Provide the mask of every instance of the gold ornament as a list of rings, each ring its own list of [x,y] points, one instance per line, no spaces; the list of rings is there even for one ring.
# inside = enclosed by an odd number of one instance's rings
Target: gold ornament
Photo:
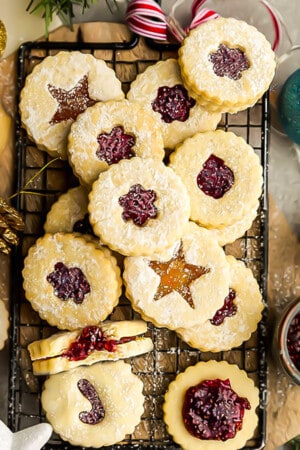
[[[24,228],[24,222],[22,217],[20,213],[16,209],[12,207],[0,196],[0,252],[7,254],[9,254],[11,250],[11,245],[18,245],[19,241],[17,234],[18,231],[22,231]]]
[[[0,58],[4,52],[6,45],[7,40],[7,36],[6,29],[3,22],[0,19]]]

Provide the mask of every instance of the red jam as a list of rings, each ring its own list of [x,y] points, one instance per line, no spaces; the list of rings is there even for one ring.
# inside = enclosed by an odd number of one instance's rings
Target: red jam
[[[152,109],[157,112],[161,115],[161,119],[166,123],[170,123],[176,120],[183,122],[189,118],[190,110],[196,103],[194,99],[188,96],[187,91],[183,85],[178,84],[172,87],[164,86],[158,88],[157,95],[155,99],[152,103]]]
[[[77,384],[78,388],[84,397],[91,403],[92,409],[89,411],[83,411],[79,413],[79,417],[80,421],[86,424],[91,425],[96,425],[104,419],[105,415],[105,410],[96,390],[92,384],[86,379],[80,379]]]
[[[123,126],[117,126],[112,129],[110,133],[103,133],[98,135],[97,140],[99,147],[96,152],[96,156],[101,160],[106,161],[108,165],[116,163],[123,159],[131,159],[135,154],[132,149],[135,144],[135,140],[134,136],[125,133]]]
[[[251,409],[249,401],[245,398],[239,397],[231,388],[230,380],[212,379],[214,380],[206,380],[195,386],[190,387],[186,392],[185,395],[182,413],[184,424],[188,432],[193,436],[199,439],[224,441],[234,438],[237,432],[242,429],[244,413],[246,409]]]
[[[238,48],[230,48],[224,44],[220,44],[217,51],[209,55],[209,59],[213,64],[213,68],[214,72],[217,76],[222,77],[226,76],[231,79],[236,80],[240,79],[242,75],[241,72],[248,69],[250,66],[249,62],[246,56],[243,51]]]
[[[234,182],[234,175],[232,171],[229,167],[225,165],[224,161],[220,158],[212,154],[203,165],[203,169],[199,173],[197,177],[197,184],[199,188],[207,195],[212,197],[216,199],[223,197],[226,192],[231,188]]]
[[[54,290],[54,294],[60,299],[64,301],[71,298],[77,304],[81,304],[84,299],[86,294],[90,293],[90,287],[89,283],[81,269],[77,267],[68,268],[63,262],[57,262],[54,267],[54,271],[47,275],[46,280],[53,286]]]
[[[287,346],[290,357],[299,372],[300,370],[300,313],[297,313],[291,322],[289,328],[288,327],[287,340]]]
[[[154,203],[156,199],[156,193],[152,189],[147,190],[143,188],[140,184],[136,184],[131,186],[127,194],[124,195],[119,198],[119,203],[123,208],[122,217],[124,221],[132,220],[134,224],[140,226],[144,225],[149,218],[157,218],[158,211]]]
[[[72,361],[82,360],[88,357],[91,352],[95,351],[102,351],[115,352],[118,345],[131,341],[135,340],[137,338],[135,336],[129,337],[124,337],[118,340],[109,339],[98,326],[86,326],[82,331],[77,340],[70,344],[69,348],[64,352],[61,356],[66,358]]]
[[[210,320],[211,324],[217,326],[221,325],[224,321],[226,317],[231,317],[235,315],[237,311],[237,308],[235,304],[234,305],[234,300],[236,296],[236,292],[232,289],[230,289],[229,292],[228,296],[225,298],[223,306],[218,310],[216,312],[213,318],[211,319]]]

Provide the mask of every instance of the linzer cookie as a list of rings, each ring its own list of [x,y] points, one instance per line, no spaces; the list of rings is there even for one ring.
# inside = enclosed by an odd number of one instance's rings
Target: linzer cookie
[[[121,83],[116,76],[114,70],[108,67],[105,61],[96,58],[90,54],[85,54],[78,51],[70,52],[62,51],[53,56],[46,57],[41,63],[34,67],[32,73],[27,76],[25,85],[21,92],[19,105],[22,124],[26,129],[29,136],[37,145],[41,149],[46,151],[51,155],[67,159],[67,136],[73,121],[87,108],[99,101],[120,100],[125,97],[121,87]]]
[[[179,62],[184,83],[190,94],[196,98],[208,110],[234,113],[254,105],[258,100],[268,89],[273,78],[275,70],[275,56],[270,44],[262,33],[252,26],[241,20],[230,18],[219,17],[219,18],[205,22],[190,32],[183,42],[179,50]]]
[[[203,351],[207,351],[216,352],[229,350],[232,348],[240,346],[243,342],[249,339],[252,333],[256,330],[258,323],[261,319],[263,304],[259,286],[253,275],[251,270],[241,261],[236,260],[233,256],[227,256],[227,260],[230,268],[230,288],[221,308],[215,311],[211,318],[192,327],[176,330],[180,337],[190,345]]]
[[[137,157],[127,160],[123,160],[111,166],[107,171],[100,173],[99,177],[94,183],[90,192],[88,208],[90,216],[90,221],[95,234],[112,249],[124,255],[150,255],[173,245],[181,235],[190,215],[190,203],[188,194],[184,185],[174,171],[159,161],[148,158],[144,159]]]
[[[188,367],[185,372],[181,373],[170,383],[163,406],[164,418],[168,431],[173,437],[174,441],[180,445],[183,450],[200,450],[204,449],[211,450],[221,449],[232,450],[243,448],[248,440],[253,437],[258,421],[256,410],[259,403],[259,392],[252,379],[248,377],[246,373],[237,366],[226,362],[208,361],[210,362],[200,362],[193,366]]]
[[[98,103],[81,114],[72,125],[68,140],[68,152],[69,160],[74,172],[83,184],[89,187],[97,178],[100,173],[123,159],[129,159],[135,156],[143,158],[153,158],[161,161],[165,154],[161,132],[154,119],[137,103],[133,104],[124,99],[123,101],[111,101],[103,103]]]
[[[47,320],[48,323],[61,329],[73,330],[97,323],[102,320],[106,319],[116,305],[121,293],[121,282],[120,271],[117,266],[112,255],[108,255],[92,242],[77,234],[67,233],[56,233],[54,234],[47,234],[40,238],[36,242],[30,249],[24,263],[24,267],[22,272],[25,295],[33,307],[39,314],[41,318]]]
[[[67,232],[67,233],[74,232],[79,232],[91,234],[92,230],[88,220],[88,212],[87,208],[88,202],[88,192],[83,186],[76,186],[78,187],[71,188],[66,192],[60,195],[56,202],[53,203],[50,210],[47,215],[44,225],[44,230],[46,233]]]
[[[143,383],[137,376],[131,372],[131,366],[122,361],[102,362],[89,367],[80,367],[64,372],[50,376],[44,384],[41,399],[42,406],[47,418],[54,430],[64,440],[70,442],[73,446],[78,446],[98,448],[115,444],[123,440],[128,434],[132,434],[139,422],[144,411]]]
[[[165,147],[173,149],[178,143],[198,132],[214,130],[221,119],[221,114],[209,112],[198,103],[194,98],[189,95],[184,85],[177,60],[172,58],[167,60],[158,62],[149,67],[132,82],[127,97],[132,102],[137,102],[144,106],[156,121],[157,125],[161,128]]]
[[[236,222],[241,220],[256,207],[262,191],[262,168],[258,156],[250,145],[242,138],[237,136],[233,133],[220,130],[210,132],[199,133],[183,142],[170,156],[170,165],[186,186],[191,200],[191,219],[208,228],[221,228],[232,225]]]
[[[139,312],[145,320],[149,320],[157,326],[175,330],[182,327],[187,328],[197,323],[202,323],[214,315],[215,311],[222,307],[225,298],[229,291],[229,268],[224,251],[206,229],[201,228],[191,221],[186,227],[180,241],[166,254],[148,258],[143,256],[125,258],[123,278],[126,289],[126,295],[131,301],[133,308]]]
[[[148,337],[142,335],[147,332],[147,326],[146,322],[139,320],[134,320],[128,321],[124,320],[114,322],[108,321],[81,329],[73,331],[56,333],[48,338],[32,342],[28,347],[32,363],[33,371],[35,375],[47,375],[57,373],[74,368],[81,365],[90,365],[102,361],[117,360],[136,356],[151,351],[153,348],[152,340]]]

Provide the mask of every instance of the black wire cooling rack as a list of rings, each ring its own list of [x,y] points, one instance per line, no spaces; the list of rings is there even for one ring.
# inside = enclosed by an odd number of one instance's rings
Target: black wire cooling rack
[[[11,290],[10,375],[8,424],[15,432],[46,420],[41,407],[40,396],[44,378],[33,377],[27,346],[29,342],[49,335],[53,330],[32,310],[23,293],[21,272],[28,249],[43,232],[43,225],[48,210],[59,194],[78,183],[67,164],[61,161],[52,162],[44,171],[40,169],[52,159],[44,152],[39,151],[28,137],[17,115],[16,132],[16,158],[15,191],[28,190],[27,194],[16,196],[14,206],[24,215],[25,227],[20,246],[12,252]],[[222,353],[201,353],[181,341],[174,332],[164,329],[157,329],[149,323],[149,331],[154,343],[154,350],[148,354],[131,360],[132,370],[144,381],[145,412],[134,434],[127,437],[122,443],[109,447],[108,450],[127,449],[178,449],[167,432],[163,421],[162,408],[163,397],[169,383],[179,372],[201,360],[227,360],[245,370],[260,389],[259,423],[254,436],[247,444],[247,449],[256,449],[264,447],[266,418],[266,309],[256,332],[240,347]],[[47,56],[62,50],[68,51],[79,50],[105,60],[121,80],[124,92],[128,91],[131,81],[147,66],[159,60],[176,56],[177,46],[170,44],[158,44],[134,36],[127,42],[99,43],[83,43],[79,32],[77,43],[55,42],[37,42],[24,44],[19,50],[18,65],[17,92],[19,96],[26,77],[35,65]],[[260,157],[264,175],[264,191],[261,198],[260,211],[252,227],[241,239],[225,248],[226,252],[245,262],[252,270],[259,283],[263,297],[266,303],[268,226],[267,221],[267,195],[268,123],[269,119],[267,94],[254,107],[234,115],[224,115],[220,128],[232,131],[246,139]],[[133,318],[138,316],[132,310],[128,301],[122,298],[114,313],[114,317]],[[54,434],[43,450],[79,449],[63,441]],[[143,57],[139,56],[138,47],[143,44]],[[144,55],[146,46],[149,46],[149,58]]]

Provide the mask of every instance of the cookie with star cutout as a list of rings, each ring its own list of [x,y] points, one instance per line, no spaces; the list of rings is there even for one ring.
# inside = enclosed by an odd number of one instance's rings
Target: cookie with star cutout
[[[56,433],[60,435],[63,440],[70,442],[73,446],[78,446],[98,448],[115,444],[123,440],[128,434],[132,434],[139,423],[144,410],[143,384],[139,377],[131,372],[131,365],[120,360],[113,362],[102,362],[89,367],[80,367],[64,372],[50,376],[44,384],[41,402],[47,418]]]
[[[29,136],[41,150],[45,150],[52,156],[67,159],[67,137],[71,125],[78,115],[97,102],[111,100],[120,100],[124,98],[120,80],[116,76],[115,72],[103,61],[90,54],[85,54],[78,51],[61,51],[55,55],[47,57],[33,69],[26,79],[25,84],[21,92],[19,108],[22,124]]]
[[[174,330],[184,327],[188,328],[197,323],[205,322],[208,318],[212,317],[216,310],[222,306],[229,289],[229,266],[224,251],[217,243],[208,230],[201,228],[194,223],[190,222],[186,226],[180,240],[169,250],[151,257],[142,256],[125,258],[123,278],[126,289],[126,295],[130,300],[134,309],[146,320],[150,321],[159,327],[164,327]]]

